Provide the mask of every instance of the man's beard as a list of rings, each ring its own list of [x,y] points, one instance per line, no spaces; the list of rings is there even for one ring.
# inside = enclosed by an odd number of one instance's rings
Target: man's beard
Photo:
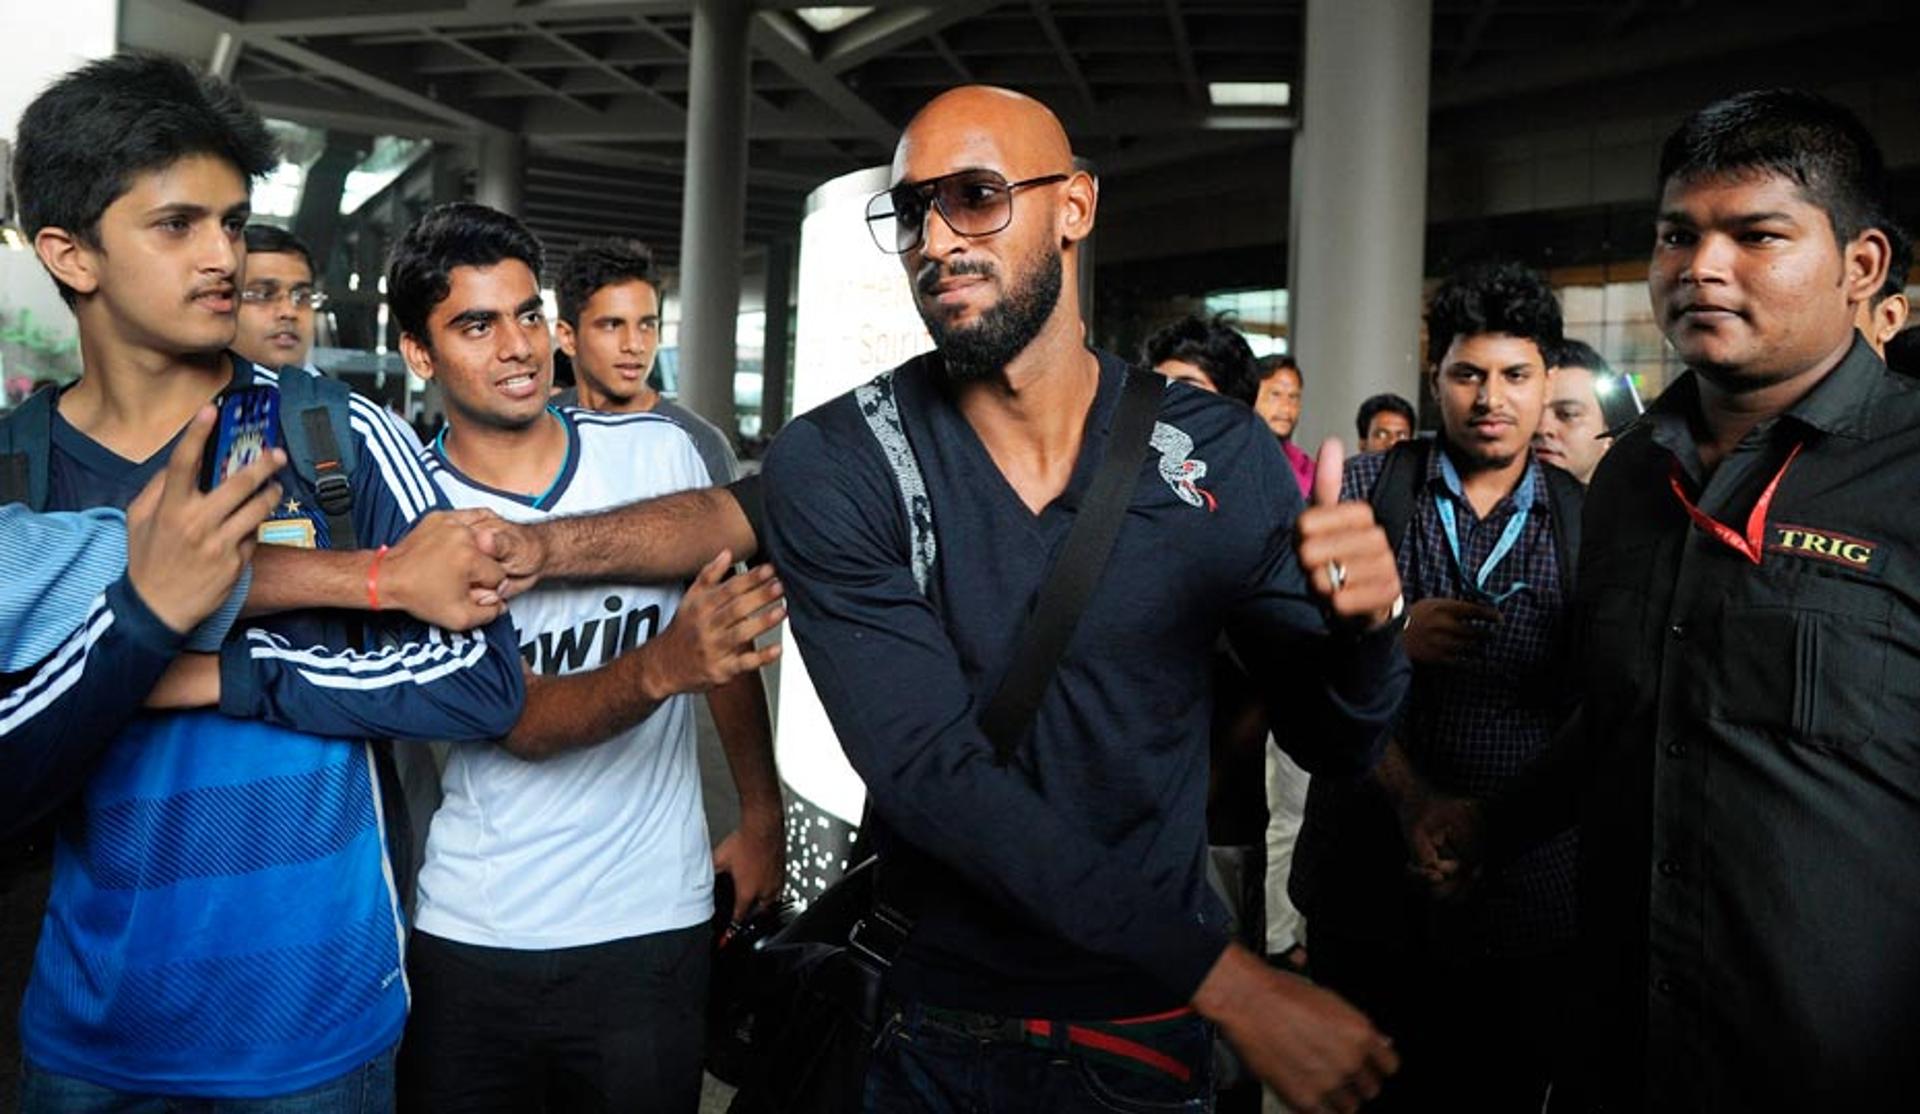
[[[995,377],[1033,341],[1057,307],[1062,287],[1063,271],[1060,253],[1042,248],[1036,255],[1026,283],[1010,290],[999,303],[981,313],[979,321],[967,326],[949,326],[936,307],[930,309],[923,299],[933,296],[932,287],[944,278],[974,273],[990,279],[997,277],[997,269],[985,262],[960,261],[945,267],[931,262],[923,266],[915,282],[922,299],[916,299],[916,306],[943,359],[947,381],[956,384]]]

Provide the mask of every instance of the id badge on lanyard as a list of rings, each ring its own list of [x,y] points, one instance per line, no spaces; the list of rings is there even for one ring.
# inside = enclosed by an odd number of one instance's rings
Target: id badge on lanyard
[[[1523,581],[1514,581],[1505,590],[1495,593],[1486,589],[1486,582],[1494,569],[1513,550],[1524,531],[1535,497],[1536,469],[1529,465],[1513,495],[1516,508],[1486,559],[1475,573],[1469,574],[1465,566],[1453,502],[1466,502],[1463,486],[1452,460],[1441,451],[1441,469],[1450,499],[1436,500],[1436,510],[1456,568],[1464,582],[1479,596],[1494,605],[1503,603],[1531,587]]]

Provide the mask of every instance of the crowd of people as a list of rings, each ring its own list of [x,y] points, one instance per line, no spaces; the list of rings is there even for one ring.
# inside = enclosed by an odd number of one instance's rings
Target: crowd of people
[[[726,435],[647,385],[661,326],[661,277],[641,244],[594,242],[557,266],[517,218],[471,202],[435,207],[398,238],[384,281],[402,356],[446,406],[432,438],[307,367],[321,292],[311,252],[286,232],[250,222],[251,185],[277,161],[263,120],[226,84],[165,60],[117,56],[61,77],[21,117],[13,166],[22,229],[77,320],[85,372],[0,419],[0,943],[35,947],[19,1013],[21,1107],[29,1112],[694,1111],[700,1100],[713,920],[738,923],[778,903],[785,881],[781,794],[761,673],[784,619],[869,803],[864,826],[901,933],[854,1111],[1244,1110],[1264,1083],[1293,1111],[1690,1111],[1879,1108],[1920,1084],[1907,1044],[1920,1028],[1920,890],[1901,882],[1919,837],[1920,567],[1909,500],[1920,444],[1920,387],[1899,374],[1910,257],[1875,140],[1845,108],[1794,90],[1746,92],[1691,114],[1662,147],[1649,296],[1684,371],[1652,402],[1565,328],[1546,279],[1510,261],[1458,269],[1428,299],[1422,405],[1383,393],[1354,415],[1357,451],[1295,445],[1307,378],[1293,358],[1256,355],[1227,319],[1183,318],[1151,336],[1137,362],[1087,347],[1078,279],[1099,193],[1054,114],[1030,96],[974,85],[941,93],[908,123],[869,219],[881,250],[897,253],[934,350],[791,422],[745,479]],[[281,437],[216,484],[202,461],[224,400],[274,398]],[[714,846],[702,807],[691,697],[705,696],[740,801],[741,825]],[[564,395],[552,383],[556,340],[577,376]]]

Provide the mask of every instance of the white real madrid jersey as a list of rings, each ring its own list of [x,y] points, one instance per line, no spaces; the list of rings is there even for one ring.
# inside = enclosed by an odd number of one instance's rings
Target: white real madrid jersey
[[[418,928],[432,935],[474,945],[521,949],[565,948],[689,927],[711,917],[713,873],[696,756],[693,711],[686,695],[671,697],[637,726],[608,740],[538,762],[523,761],[494,744],[455,745],[443,776],[444,801],[432,822],[419,888]],[[692,440],[677,424],[652,414],[608,415],[570,409],[550,411],[568,430],[567,459],[549,491],[533,499],[484,486],[455,470],[438,443],[425,454],[429,472],[455,508],[484,508],[519,523],[594,511],[710,483]],[[552,584],[539,586],[509,604],[523,659],[537,675],[565,675],[600,668],[658,634],[672,620],[680,594],[678,587]]]

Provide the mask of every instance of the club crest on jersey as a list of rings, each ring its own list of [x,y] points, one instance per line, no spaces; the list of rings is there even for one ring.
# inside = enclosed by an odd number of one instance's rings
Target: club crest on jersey
[[[1198,485],[1208,472],[1208,465],[1202,460],[1193,457],[1194,442],[1191,436],[1176,427],[1163,422],[1156,422],[1149,443],[1160,455],[1158,470],[1161,477],[1182,501],[1211,512],[1217,509],[1217,501],[1214,495]]]

